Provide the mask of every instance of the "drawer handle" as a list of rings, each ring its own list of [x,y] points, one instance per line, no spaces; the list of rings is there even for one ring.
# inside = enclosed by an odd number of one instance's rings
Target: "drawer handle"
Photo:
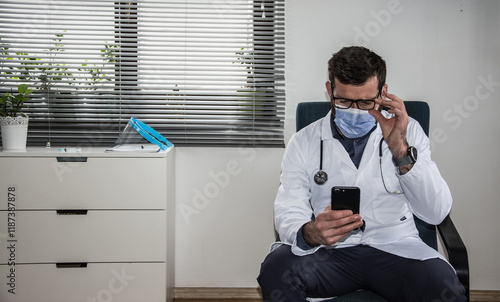
[[[85,268],[87,267],[87,263],[85,262],[74,262],[76,263],[71,262],[69,263],[56,263],[56,267],[59,268]]]
[[[57,158],[57,162],[87,162],[88,157],[78,157],[70,156],[68,157],[55,157]]]
[[[88,210],[57,210],[57,215],[87,215]]]

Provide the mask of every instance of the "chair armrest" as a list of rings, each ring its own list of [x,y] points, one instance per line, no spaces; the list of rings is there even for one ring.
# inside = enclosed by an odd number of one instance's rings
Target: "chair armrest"
[[[467,300],[470,301],[469,294],[469,273],[468,256],[467,251],[465,245],[462,240],[449,215],[448,215],[441,224],[437,226],[440,236],[447,251],[448,255],[448,259],[450,263],[455,269],[457,273],[458,278],[465,288]]]

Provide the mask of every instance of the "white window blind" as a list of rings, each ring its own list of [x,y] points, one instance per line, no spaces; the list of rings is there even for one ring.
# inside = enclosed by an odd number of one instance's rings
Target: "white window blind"
[[[192,0],[178,1],[156,0],[115,1],[35,0],[1,0],[0,5],[0,48],[1,64],[0,93],[15,90],[18,84],[27,83],[34,92],[25,112],[30,116],[28,146],[44,146],[49,141],[54,145],[111,146],[130,118],[135,117],[150,125],[176,145],[195,146],[199,145],[222,146],[226,145],[283,146],[284,92],[284,0],[254,0],[214,1]]]

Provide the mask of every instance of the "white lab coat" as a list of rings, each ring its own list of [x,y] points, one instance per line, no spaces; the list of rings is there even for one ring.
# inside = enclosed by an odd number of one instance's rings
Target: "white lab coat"
[[[335,244],[325,248],[340,248],[364,244],[403,257],[423,260],[438,257],[445,260],[439,253],[425,244],[419,237],[412,214],[431,224],[440,224],[452,207],[452,197],[449,189],[431,158],[429,140],[416,120],[410,118],[408,126],[407,137],[408,144],[418,149],[418,159],[410,171],[404,175],[399,175],[399,171],[392,161],[392,154],[384,140],[382,147],[383,153],[383,173],[386,186],[389,191],[403,190],[404,194],[388,194],[384,188],[380,175],[379,152],[379,144],[383,134],[379,125],[373,132],[367,142],[359,167],[356,168],[345,149],[338,140],[333,138],[330,123],[331,111],[326,117],[315,122],[296,133],[291,139],[286,149],[282,164],[281,182],[275,202],[275,225],[281,241],[273,244],[272,250],[282,244],[291,245],[293,254],[301,256],[313,253],[322,246],[304,250],[297,246],[297,231],[311,219],[312,212],[316,215],[324,210],[331,201],[331,187],[336,186],[358,186],[361,192],[360,213],[366,224],[366,231],[354,231]],[[323,185],[317,185],[312,177],[320,168],[320,139],[323,139],[323,170],[328,173],[328,181]],[[382,111],[386,117],[391,117],[389,113]]]

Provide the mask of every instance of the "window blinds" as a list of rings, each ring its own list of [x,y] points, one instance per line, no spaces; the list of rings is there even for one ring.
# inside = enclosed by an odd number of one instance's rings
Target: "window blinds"
[[[176,145],[187,146],[209,145],[214,146],[283,146],[284,92],[284,1],[249,0],[219,1],[187,0],[183,1],[153,0],[119,1],[31,0],[1,0],[0,5],[0,42],[1,94],[13,90],[21,83],[28,83],[35,91],[26,111],[30,117],[28,143],[32,146],[43,146],[50,141],[52,145],[111,146],[132,116],[153,127]]]

